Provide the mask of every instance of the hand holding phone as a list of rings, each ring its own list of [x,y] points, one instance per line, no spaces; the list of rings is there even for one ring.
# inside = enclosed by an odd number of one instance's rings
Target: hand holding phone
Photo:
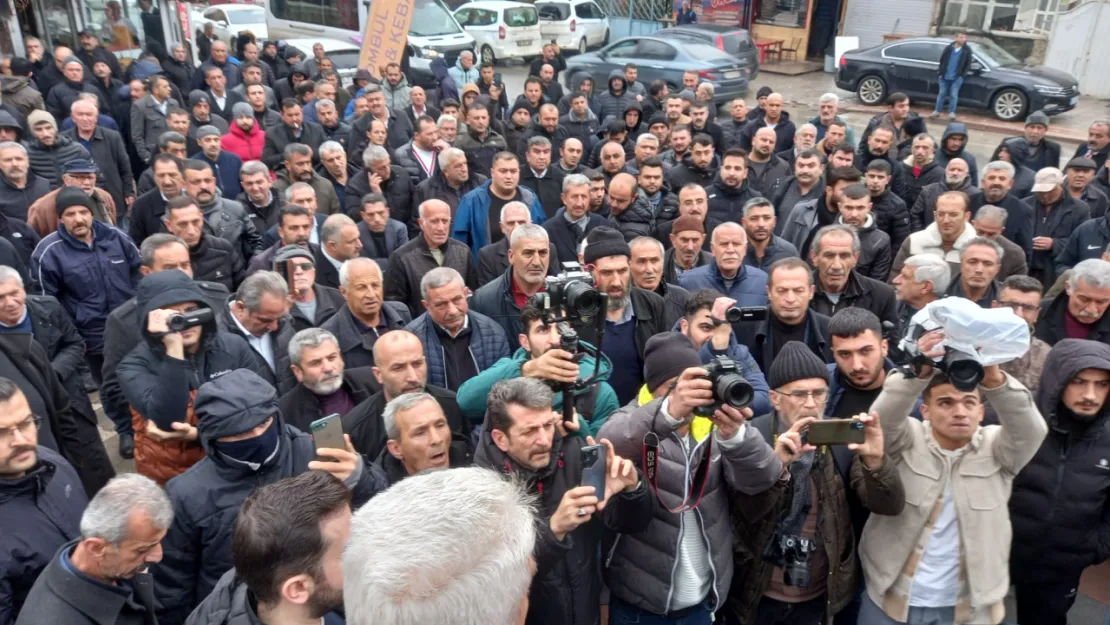
[[[599,501],[604,500],[606,491],[608,448],[602,445],[586,445],[580,449],[582,468],[581,486],[592,486]]]
[[[319,452],[321,448],[345,450],[346,446],[340,415],[336,412],[326,417],[315,421],[310,424],[310,433],[313,439],[315,449]],[[317,459],[321,461],[335,461],[322,455],[317,452]]]

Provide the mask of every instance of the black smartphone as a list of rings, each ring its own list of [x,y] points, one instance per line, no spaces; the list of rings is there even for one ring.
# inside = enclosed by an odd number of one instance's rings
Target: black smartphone
[[[810,423],[805,432],[805,442],[814,445],[825,445],[862,444],[865,440],[865,423],[856,419],[823,419]]]
[[[590,445],[581,448],[582,477],[580,486],[593,486],[599,501],[604,499],[605,491],[607,456],[607,448],[602,445]]]
[[[310,424],[310,433],[313,439],[315,449],[327,448],[345,450],[346,446],[340,415],[336,412],[326,417],[315,421]],[[324,460],[329,458],[324,458],[317,455],[318,459]]]
[[[503,84],[502,76],[501,72],[496,72],[494,73],[493,82],[496,83]]]

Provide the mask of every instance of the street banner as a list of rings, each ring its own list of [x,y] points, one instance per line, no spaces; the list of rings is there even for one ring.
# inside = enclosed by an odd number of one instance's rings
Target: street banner
[[[404,50],[407,44],[407,34],[410,29],[412,19],[414,0],[373,0],[369,7],[365,32],[362,43],[359,68],[367,69],[374,77],[380,79],[383,67],[392,62],[401,63]]]

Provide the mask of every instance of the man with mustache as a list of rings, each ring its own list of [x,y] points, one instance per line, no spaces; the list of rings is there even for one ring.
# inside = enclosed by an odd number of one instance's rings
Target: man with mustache
[[[289,350],[291,368],[298,381],[298,385],[279,399],[279,408],[286,423],[305,432],[309,432],[311,423],[332,414],[345,415],[358,405],[380,390],[380,384],[369,367],[345,368],[337,340],[333,334],[321,328],[309,328],[297,332],[290,341]]]
[[[450,238],[451,218],[449,205],[444,201],[432,199],[424,202],[417,207],[419,235],[400,247],[392,254],[388,269],[385,273],[384,289],[388,299],[406,304],[412,316],[419,316],[426,309],[422,299],[422,278],[428,272],[438,267],[450,267],[465,277],[467,287],[476,289],[478,280],[475,257],[464,243]]]
[[[1077,338],[1110,343],[1110,316],[1105,314],[1110,305],[1110,262],[1100,259],[1087,259],[1075,265],[1066,283],[1064,292],[1054,298],[1046,298],[1042,304],[1043,311],[1035,329],[1035,335],[1051,346],[1066,338]]]
[[[968,166],[967,162],[960,158],[954,158],[945,164],[943,181],[932,183],[923,187],[916,200],[910,209],[911,226],[914,232],[920,231],[933,222],[937,199],[944,193],[951,191],[960,191],[970,196],[978,193],[979,189],[970,182]]]
[[[1033,249],[1033,239],[1034,220],[1033,211],[1017,196],[1013,192],[1015,169],[1011,163],[1004,161],[994,161],[987,164],[982,171],[981,191],[971,196],[971,210],[976,211],[984,205],[993,205],[1006,210],[1008,215],[1005,224],[1004,236],[1024,250],[1027,263],[1031,260]]]
[[[375,362],[372,350],[377,340],[387,332],[404,327],[412,319],[407,306],[399,302],[385,301],[382,270],[374,260],[360,257],[345,262],[339,270],[340,290],[346,301],[347,306],[321,326],[337,338],[345,366],[349,368],[372,366]]]
[[[771,201],[762,197],[756,197],[747,201],[743,206],[741,223],[744,228],[749,243],[744,263],[749,266],[766,272],[772,264],[783,258],[798,256],[797,248],[784,239],[774,235],[776,228],[776,210]]]
[[[853,226],[841,224],[822,227],[814,237],[813,247],[810,253],[810,262],[815,268],[815,294],[809,306],[814,310],[830,317],[846,307],[861,307],[876,313],[882,320],[897,324],[896,299],[894,289],[885,283],[868,277],[857,271],[861,248],[860,239]]]
[[[284,277],[290,285],[290,295],[292,304],[290,311],[293,327],[297,331],[320,326],[341,310],[345,303],[342,294],[335,288],[317,283],[316,278],[318,257],[313,254],[310,243],[302,242],[284,246],[278,249],[272,258],[271,269]],[[285,208],[300,209],[300,207],[292,206]]]
[[[451,267],[439,267],[427,272],[420,281],[421,297],[425,312],[408,324],[405,329],[416,335],[424,345],[428,370],[428,382],[435,386],[455,391],[465,382],[510,354],[507,339],[500,325],[485,315],[469,310],[468,289],[461,275]]]
[[[765,306],[767,302],[766,288],[767,282],[767,274],[761,270],[744,264],[747,253],[748,238],[743,227],[734,222],[726,222],[713,229],[711,237],[711,253],[713,257],[709,263],[683,273],[679,278],[679,285],[690,291],[707,288],[715,290],[737,301],[737,306]]]
[[[1072,197],[1064,187],[1065,178],[1063,172],[1055,168],[1046,168],[1037,172],[1031,196],[1022,201],[1033,215],[1032,259],[1029,265],[1029,275],[1048,285],[1054,284],[1057,276],[1055,259],[1067,245],[1069,238],[1083,222],[1089,221],[1090,207],[1083,201]]]
[[[986,238],[977,237],[969,241],[961,254],[960,277],[953,281],[948,292],[948,296],[963,297],[985,308],[990,308],[998,296],[1001,286],[996,279],[999,273],[1004,252],[999,244]]]
[[[1014,532],[1010,554],[1010,571],[1015,588],[1018,616],[1021,623],[1066,624],[1068,611],[1075,599],[1080,576],[1085,568],[1102,563],[1110,557],[1101,539],[1110,529],[1104,513],[1107,503],[1107,472],[1102,462],[1110,449],[1110,439],[1107,435],[1107,397],[1110,392],[1110,348],[1102,342],[1064,339],[1053,347],[1045,362],[1036,404],[1051,430],[1026,467],[1015,477],[1009,508]]]
[[[685,312],[689,292],[673,283],[669,283],[664,280],[664,257],[665,253],[663,244],[656,239],[646,236],[639,236],[629,242],[631,253],[631,271],[632,283],[637,287],[655,293],[664,298],[667,324],[672,326]]]

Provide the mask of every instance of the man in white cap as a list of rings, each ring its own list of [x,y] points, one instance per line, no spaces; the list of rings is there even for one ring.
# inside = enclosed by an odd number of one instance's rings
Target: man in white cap
[[[1089,209],[1086,203],[1071,196],[1064,188],[1065,175],[1058,168],[1048,167],[1037,172],[1032,190],[1033,195],[1022,201],[1034,212],[1033,252],[1028,274],[1047,285],[1054,284],[1056,277],[1054,257],[1065,247],[1071,233],[1089,217]]]

